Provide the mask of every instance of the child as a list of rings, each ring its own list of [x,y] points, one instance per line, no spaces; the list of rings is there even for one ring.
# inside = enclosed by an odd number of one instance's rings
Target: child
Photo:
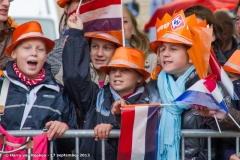
[[[181,128],[190,129],[203,128],[203,122],[204,118],[196,114],[194,110],[189,110],[189,106],[178,105],[173,101],[185,91],[185,90],[198,81],[200,72],[197,74],[195,67],[198,68],[202,64],[198,64],[192,55],[196,56],[202,54],[197,44],[200,44],[201,40],[194,38],[198,32],[194,32],[191,26],[194,23],[185,18],[182,11],[173,15],[172,17],[166,14],[161,21],[156,23],[157,36],[157,40],[150,43],[150,47],[157,55],[162,69],[158,75],[157,81],[149,81],[146,89],[141,98],[137,103],[153,103],[174,104],[171,106],[166,106],[161,109],[161,118],[159,128],[159,136],[158,143],[159,147],[158,154],[158,159],[170,160],[175,159],[179,159],[180,147]],[[201,140],[189,138],[190,139],[185,139],[185,152],[186,159],[203,158],[202,152],[203,146]],[[210,46],[212,33],[202,32],[200,37],[205,37],[205,43]],[[112,114],[120,114],[120,106],[115,103],[112,110]],[[200,55],[197,61],[202,57]],[[195,26],[196,29],[201,27]],[[194,20],[197,22],[196,17]],[[119,119],[119,116],[115,117]]]
[[[233,83],[235,92],[239,97],[240,95],[240,68],[240,63],[239,59],[240,51],[236,50],[224,65],[223,68]],[[240,130],[230,117],[225,112],[218,110],[208,110],[208,109],[204,107],[205,108],[196,108],[196,111],[200,114],[207,117],[213,117],[214,115],[217,117],[219,125],[222,130],[229,130],[238,131]],[[227,160],[237,158],[235,154],[236,152],[235,143],[235,139],[222,139],[221,155],[221,159]],[[228,109],[231,116],[235,119],[238,124],[240,124],[240,105],[239,100],[232,100],[232,105],[230,108],[228,105]],[[212,129],[217,130],[218,130],[216,123],[214,118],[210,118],[207,122],[207,123]]]
[[[144,56],[142,52],[128,47],[118,47],[110,61],[109,65],[100,66],[100,70],[109,75],[109,83],[101,88],[91,80],[89,69],[90,57],[88,44],[84,37],[83,26],[80,18],[75,13],[69,17],[68,24],[70,29],[69,32],[69,36],[65,45],[63,53],[63,78],[65,86],[64,86],[71,95],[72,99],[79,99],[78,107],[82,110],[86,107],[86,111],[84,114],[84,120],[83,129],[94,129],[96,140],[100,139],[102,140],[106,139],[110,130],[118,127],[110,113],[111,107],[113,102],[120,99],[124,99],[126,103],[133,104],[139,99],[144,89],[145,80],[151,75],[144,70]],[[101,159],[101,142],[95,142],[94,139],[85,139],[87,138],[81,140],[80,153],[89,153],[89,159]],[[116,159],[117,153],[117,140],[111,139],[105,141],[106,154],[106,159],[113,160],[111,159]],[[110,141],[112,143],[106,143]]]
[[[4,75],[0,80],[2,86],[4,79],[8,79],[10,82],[5,107],[4,115],[1,116],[1,125],[7,130],[41,130],[46,127],[49,129],[47,135],[48,139],[51,140],[60,136],[67,130],[70,128],[76,128],[76,119],[74,107],[72,101],[69,100],[66,94],[55,81],[50,70],[50,67],[46,62],[47,53],[51,51],[54,45],[54,42],[43,35],[41,27],[39,23],[35,21],[31,21],[21,25],[14,31],[12,43],[6,48],[6,53],[14,59],[14,61],[9,61],[6,65],[3,71]]]

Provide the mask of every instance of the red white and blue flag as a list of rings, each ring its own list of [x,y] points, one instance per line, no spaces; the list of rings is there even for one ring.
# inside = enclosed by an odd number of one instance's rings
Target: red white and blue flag
[[[211,51],[209,63],[211,70],[213,74],[217,75],[217,80],[223,83],[223,84],[232,98],[232,99],[239,100],[239,98],[235,92],[234,89],[233,84],[224,70],[221,66],[217,59],[216,58],[215,54],[213,50],[213,48]]]
[[[210,109],[224,110],[226,113],[230,113],[229,112],[223,100],[223,97],[216,83],[216,75],[212,74],[211,74],[205,78],[198,81],[188,89],[174,101],[178,102],[180,101],[188,104],[204,106]]]
[[[122,29],[122,9],[121,0],[92,0],[80,6],[79,9],[80,16],[84,26],[84,31],[87,32],[106,31],[110,31],[117,30],[121,31]],[[68,15],[71,15],[72,13],[76,13],[76,10],[75,10]]]
[[[157,150],[158,146],[157,143],[158,141],[157,136],[158,138],[159,116],[158,118],[160,108],[159,104],[157,105],[141,105],[127,105],[122,108],[122,112],[121,129],[119,143],[118,160],[155,160],[157,159]]]

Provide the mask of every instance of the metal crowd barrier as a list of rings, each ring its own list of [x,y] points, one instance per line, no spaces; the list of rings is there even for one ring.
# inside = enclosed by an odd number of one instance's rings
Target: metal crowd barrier
[[[207,138],[208,142],[208,160],[211,160],[211,138],[236,138],[236,154],[238,157],[239,146],[239,142],[240,132],[226,131],[222,131],[222,133],[208,129],[184,129],[180,132],[182,133],[182,137],[181,142],[182,140],[181,152],[183,153],[185,152],[185,148],[184,143],[186,137],[189,138],[189,137],[200,138]],[[81,153],[79,153],[79,138],[94,138],[94,131],[92,130],[68,130],[59,138],[75,138],[75,145],[76,151],[75,155],[77,160],[81,157],[86,155],[81,155]],[[7,131],[14,136],[35,136],[43,133],[39,130],[33,130],[29,131],[29,130],[16,130],[12,131]],[[120,134],[120,130],[112,130],[110,133],[109,138],[118,138]],[[50,160],[53,160],[54,156],[55,156],[53,150],[53,141],[51,141],[50,144],[50,151],[49,156],[50,154]],[[102,160],[105,160],[105,145],[103,140],[102,143]],[[186,159],[185,158],[185,154],[182,154],[182,160]]]

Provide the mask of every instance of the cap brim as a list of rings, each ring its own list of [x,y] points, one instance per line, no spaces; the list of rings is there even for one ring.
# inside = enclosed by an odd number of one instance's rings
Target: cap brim
[[[112,67],[124,68],[128,68],[136,70],[142,74],[144,76],[145,80],[149,78],[150,77],[150,73],[144,70],[130,67],[126,65],[118,64],[111,64],[113,65],[101,66],[100,69],[102,71],[108,75],[109,75],[109,68]]]
[[[27,37],[23,38],[25,39],[21,39],[17,41],[16,41],[10,45],[5,49],[5,51],[8,55],[12,55],[11,54],[17,44],[22,41],[27,39],[34,38],[39,38],[41,39],[46,43],[47,47],[46,52],[49,53],[53,48],[55,46],[55,42],[48,38],[44,37],[29,36]]]
[[[90,38],[94,38],[103,39],[114,43],[119,47],[123,46],[122,45],[121,43],[118,43],[109,38],[99,35],[95,34],[97,35],[85,35],[84,37],[88,40]]]
[[[192,45],[185,43],[181,41],[178,41],[174,39],[168,38],[164,38],[162,37],[158,39],[158,40],[150,42],[149,45],[150,49],[155,53],[157,54],[157,48],[160,46],[162,46],[163,42],[174,43],[180,44],[184,44],[190,46]]]
[[[235,69],[228,66],[223,66],[223,69],[228,72],[239,74],[240,74],[240,70]]]

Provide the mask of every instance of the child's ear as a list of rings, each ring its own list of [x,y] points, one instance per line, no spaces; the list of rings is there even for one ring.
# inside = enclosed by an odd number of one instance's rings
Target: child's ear
[[[143,76],[141,76],[139,75],[137,82],[137,84],[141,83],[143,80]]]
[[[13,50],[11,54],[11,57],[15,60],[17,57],[15,50]]]
[[[193,64],[191,63],[193,63],[191,59],[189,57],[189,63]]]

